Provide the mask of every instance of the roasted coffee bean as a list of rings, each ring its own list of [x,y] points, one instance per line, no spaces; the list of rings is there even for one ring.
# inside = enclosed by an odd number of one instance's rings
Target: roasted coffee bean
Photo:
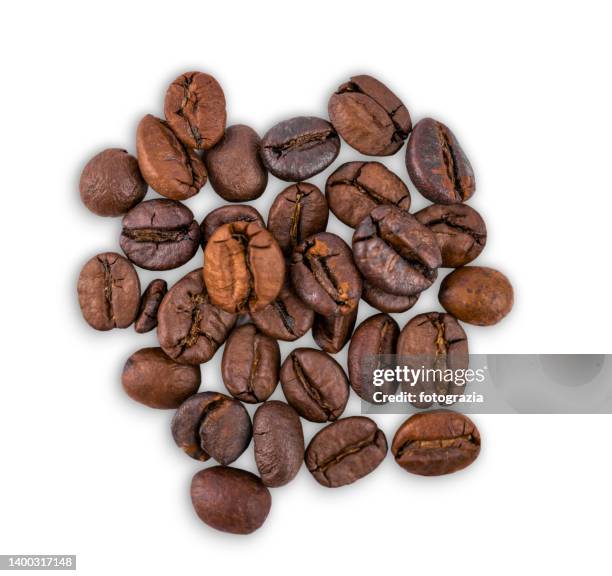
[[[263,483],[270,487],[277,487],[285,485],[297,475],[304,459],[304,440],[302,427],[300,419],[295,410],[283,402],[277,401],[268,401],[261,405],[255,413],[253,421],[253,434],[255,458],[256,464]]]
[[[407,386],[404,386],[405,391],[415,394],[414,406],[425,408],[431,406],[433,402],[425,398],[421,398],[419,394],[430,395],[434,393],[445,396],[463,394],[465,385],[455,383],[455,373],[468,369],[469,359],[467,336],[457,320],[449,314],[431,312],[418,315],[411,319],[402,330],[397,343],[398,364],[414,370],[415,375],[419,369],[432,370],[431,375],[426,377],[418,377]]]
[[[120,245],[127,257],[138,266],[150,270],[166,270],[176,268],[184,264],[194,256],[200,244],[200,229],[190,209],[179,202],[165,199],[156,199],[140,203],[123,218]]]
[[[177,445],[193,458],[204,461],[211,457],[221,464],[227,465],[234,461],[245,451],[249,444],[252,436],[252,430],[251,421],[247,411],[239,401],[228,396],[215,392],[203,392],[191,396],[180,405],[172,421],[171,427],[173,436]]]
[[[268,228],[278,242],[286,257],[291,254],[295,246],[302,243],[307,237],[325,230],[327,225],[329,212],[326,199],[317,187],[308,183],[302,182],[289,186],[278,195],[271,206],[268,217]]]
[[[122,384],[126,393],[134,400],[152,408],[167,409],[176,409],[188,398],[198,391],[201,381],[200,367],[179,364],[168,357],[161,348],[143,348],[131,355],[124,365],[122,376]]]
[[[384,434],[370,418],[359,416],[341,419],[325,427],[314,436],[307,448],[305,458],[307,468],[321,485],[332,488],[350,484],[362,478],[375,470],[384,459],[387,452],[387,442]]]
[[[439,292],[439,300],[445,310],[460,320],[474,325],[487,326],[495,324],[502,320],[512,309],[514,300],[513,288],[506,276],[500,272],[491,268],[474,266],[467,266],[455,270],[443,279]]]
[[[126,259],[118,254],[111,252],[99,254],[88,261],[82,269],[79,276],[77,288],[79,303],[83,317],[92,328],[104,331],[116,328],[126,328],[133,322],[137,315],[140,302],[140,284],[138,276],[132,264]]]
[[[163,299],[158,312],[158,323],[157,334],[160,345],[166,354],[176,361],[185,364],[200,364],[209,361],[220,346],[224,343],[235,323],[236,316],[218,308],[211,303],[203,280],[202,267],[186,275],[170,289]]]
[[[336,354],[343,348],[351,337],[354,328],[358,313],[358,307],[356,307],[349,314],[342,316],[329,316],[315,315],[312,331],[314,340],[321,349],[330,354]]]
[[[326,197],[330,208],[337,218],[347,225],[354,228],[379,205],[392,204],[406,211],[409,211],[411,200],[409,190],[401,179],[379,162],[350,162],[342,165],[329,176],[326,185]]]
[[[475,190],[475,180],[473,171],[469,161],[456,138],[449,128],[440,122],[427,117],[416,124],[408,142],[406,153],[406,166],[412,182],[423,196],[435,203],[442,204],[454,204],[464,202],[472,196]]]
[[[363,275],[370,283],[386,292],[406,296],[415,295],[430,287],[437,277],[437,269],[441,264],[441,254],[434,235],[428,228],[421,224],[411,215],[394,206],[380,206],[372,211],[358,226],[353,236],[353,251],[355,263]]]
[[[256,132],[250,127],[243,125],[236,125],[228,128],[223,137],[214,147],[207,152],[205,159],[211,184],[218,195],[230,202],[237,202],[253,200],[261,196],[267,186],[268,178],[267,171],[260,157],[261,141]]]
[[[335,421],[345,409],[349,396],[349,385],[348,380],[341,366],[332,357],[325,353],[314,349],[304,348],[296,348],[289,355],[282,364],[280,378],[284,394],[287,400],[303,418],[315,422]]]
[[[340,140],[333,126],[325,120],[314,117],[296,117],[277,124],[266,133],[262,141],[262,158],[265,165],[274,176],[287,181],[298,181],[305,180],[319,173],[329,166],[338,155],[340,148]]]
[[[331,122],[337,131],[348,144],[363,154],[374,156],[392,155],[402,146],[412,128],[411,119],[407,109],[395,94],[379,81],[369,75],[360,75],[351,78],[349,82],[342,84],[329,100],[328,109]]]
[[[137,333],[146,333],[154,329],[157,325],[157,315],[160,304],[167,291],[167,283],[161,279],[154,279],[147,287],[141,298],[140,308],[136,319],[134,323],[134,328]]]
[[[361,277],[354,263],[350,248],[341,238],[332,233],[322,232],[310,237],[304,242],[296,247],[291,259],[291,279],[295,291],[301,299],[317,313],[323,315],[348,315],[357,307],[361,293],[362,282]]]
[[[368,280],[363,280],[362,295],[362,299],[371,306],[385,313],[399,313],[407,311],[414,306],[418,299],[419,295],[405,296],[401,296],[388,293],[372,285]]]
[[[171,130],[167,123],[151,115],[147,115],[141,121],[137,130],[137,154],[140,170],[146,182],[157,192],[163,196],[175,200],[184,200],[197,194],[207,181],[207,173],[204,163],[195,151],[185,147]]]
[[[188,148],[208,149],[214,146],[223,136],[226,123],[226,102],[222,88],[212,76],[201,72],[188,72],[178,77],[169,87],[166,93],[164,105],[164,112],[167,122],[178,137]]]
[[[264,219],[256,209],[247,205],[224,205],[212,211],[205,217],[200,226],[202,247],[205,247],[215,230],[224,224],[240,221],[247,222],[257,222],[261,227],[265,227]]]
[[[469,418],[460,413],[444,410],[437,410],[428,412],[414,414],[399,427],[393,440],[391,449],[397,463],[408,472],[425,476],[436,476],[456,472],[470,465],[478,456],[480,449],[480,435],[478,430]]]
[[[487,232],[485,223],[477,211],[465,204],[443,205],[434,204],[427,207],[414,215],[417,220],[426,226],[434,233],[442,255],[442,266],[456,268],[467,264],[475,259],[482,251],[486,243]]]
[[[192,479],[191,488],[191,495],[192,503],[197,514],[202,521],[211,527],[221,531],[236,534],[249,534],[261,527],[267,517],[271,507],[271,496],[269,491],[257,476],[249,472],[239,469],[216,466],[199,471]]]
[[[350,384],[353,390],[364,400],[371,403],[383,403],[382,395],[393,395],[398,387],[395,378],[389,381],[385,380],[381,385],[374,385],[374,371],[392,369],[394,364],[391,357],[395,352],[399,329],[397,322],[387,314],[376,314],[363,321],[357,328],[352,337],[348,352],[348,369]]]
[[[119,149],[106,149],[95,156],[87,163],[80,177],[80,195],[83,202],[88,209],[100,216],[118,216],[124,214],[143,199],[147,190],[147,185],[140,172],[137,160],[125,150]]]
[[[206,246],[204,256],[206,264],[204,271],[205,282],[212,302],[220,308],[229,312],[241,312],[247,310],[255,312],[264,308],[278,296],[285,280],[285,263],[281,249],[272,235],[264,228],[254,222],[237,221],[222,225],[214,232]]]
[[[225,345],[222,360],[222,375],[225,386],[233,396],[246,403],[256,403],[265,401],[274,391],[278,383],[280,366],[280,351],[277,341],[263,334],[252,324],[245,324],[233,330]]]
[[[314,311],[305,304],[294,292],[289,282],[286,282],[278,296],[273,302],[261,310],[250,314],[253,322],[262,333],[278,340],[293,341],[304,335],[313,326],[314,316]]]

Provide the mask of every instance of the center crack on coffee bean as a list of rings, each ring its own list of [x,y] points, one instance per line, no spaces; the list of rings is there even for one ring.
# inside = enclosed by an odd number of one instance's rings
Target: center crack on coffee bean
[[[294,371],[298,381],[306,393],[319,407],[325,413],[327,421],[334,419],[333,414],[333,409],[325,400],[306,374],[299,360],[296,355],[292,355],[291,359]]]

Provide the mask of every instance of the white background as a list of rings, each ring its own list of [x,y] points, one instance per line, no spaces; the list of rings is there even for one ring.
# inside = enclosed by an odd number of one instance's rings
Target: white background
[[[611,416],[480,416],[475,418],[483,437],[482,455],[471,468],[452,476],[426,479],[406,474],[389,457],[373,475],[337,491],[321,488],[304,468],[292,484],[273,491],[273,507],[264,528],[247,538],[214,532],[196,518],[187,495],[191,477],[201,466],[175,448],[167,429],[172,413],[148,409],[125,398],[119,382],[123,361],[137,348],[155,344],[155,334],[137,335],[131,329],[98,334],[80,318],[75,288],[80,266],[97,252],[116,249],[121,220],[95,217],[79,203],[78,176],[88,157],[110,145],[135,150],[135,127],[145,113],[161,114],[165,87],[181,72],[197,68],[214,74],[225,89],[230,123],[247,122],[262,134],[277,121],[301,114],[325,115],[328,95],[353,73],[372,73],[388,84],[405,102],[415,120],[430,115],[446,122],[457,134],[473,164],[479,186],[471,204],[484,215],[491,235],[479,263],[501,268],[516,286],[514,313],[493,329],[467,327],[472,352],[610,352],[610,255],[611,167],[610,14],[603,3],[479,2],[318,2],[147,2],[140,5],[107,0],[99,3],[5,2],[0,10],[0,47],[2,51],[1,191],[2,201],[0,464],[0,553],[78,554],[79,573],[86,574],[410,574],[609,573],[610,467]],[[222,202],[209,185],[188,203],[198,219]],[[203,388],[222,390],[218,356],[203,368]],[[399,321],[436,307],[435,288]],[[254,205],[265,211],[283,185],[272,177],[266,195]],[[390,439],[402,417],[381,416],[376,418]],[[200,264],[198,259],[164,276],[173,281]],[[403,149],[387,163],[404,178]],[[250,450],[235,464],[254,471]],[[330,229],[350,238],[349,229],[332,219]],[[341,161],[361,157],[344,144]],[[414,208],[426,205],[411,186]],[[143,286],[156,275],[141,271]],[[363,303],[359,320],[373,312]],[[329,170],[313,181],[322,185]],[[353,397],[348,410],[360,409]],[[306,426],[308,439],[317,427]]]

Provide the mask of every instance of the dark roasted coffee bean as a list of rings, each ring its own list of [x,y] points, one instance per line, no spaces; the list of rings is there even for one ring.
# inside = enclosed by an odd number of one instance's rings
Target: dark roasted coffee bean
[[[236,125],[228,128],[223,137],[214,147],[207,152],[205,159],[211,184],[218,195],[230,202],[239,202],[253,200],[261,196],[267,186],[268,178],[267,171],[260,157],[261,141],[256,132],[250,127],[243,125]]]
[[[407,311],[414,306],[418,299],[419,295],[403,296],[392,294],[384,291],[374,286],[367,280],[363,280],[362,295],[362,299],[371,306],[385,313],[399,313]]]
[[[409,214],[394,206],[380,206],[372,211],[358,226],[353,236],[353,252],[356,265],[364,276],[370,283],[386,292],[406,296],[415,295],[430,287],[437,277],[437,269],[441,264],[441,254],[433,233]]]
[[[184,401],[198,391],[201,381],[200,367],[179,364],[168,357],[161,348],[143,348],[131,355],[124,365],[122,376],[122,384],[125,391],[132,399],[153,408],[166,409],[178,408]]]
[[[204,461],[211,457],[221,464],[226,465],[236,460],[246,449],[251,441],[252,429],[250,418],[244,406],[237,400],[225,395],[215,392],[203,392],[192,396],[183,402],[176,412],[171,424],[172,434],[177,445],[193,458]]]
[[[390,356],[394,355],[399,331],[399,327],[396,321],[387,314],[376,314],[363,321],[357,328],[352,337],[348,353],[348,369],[350,384],[353,390],[364,400],[371,403],[383,403],[381,395],[393,395],[398,387],[395,379],[384,381],[382,385],[378,386],[374,384],[374,371],[391,369],[393,364]]]
[[[146,182],[157,192],[163,196],[175,200],[184,200],[197,194],[207,181],[207,173],[204,163],[195,151],[186,148],[180,141],[165,122],[151,115],[147,115],[141,121],[137,130],[137,153],[139,168]]]
[[[289,186],[278,195],[271,206],[268,217],[268,228],[278,242],[285,255],[290,255],[296,245],[300,244],[308,237],[316,233],[324,231],[327,225],[329,212],[326,199],[317,187],[309,183],[302,182]]]
[[[284,402],[276,401],[268,401],[259,407],[255,413],[253,421],[253,433],[255,461],[263,483],[270,487],[277,487],[285,485],[297,475],[304,459],[304,439],[301,421],[296,411]]]
[[[104,331],[116,328],[126,328],[133,322],[137,315],[140,302],[140,284],[138,276],[133,266],[128,260],[116,253],[108,252],[99,254],[88,261],[82,269],[79,276],[77,288],[79,303],[83,317],[92,328]]]
[[[328,111],[333,126],[348,144],[363,154],[377,156],[393,155],[403,144],[411,130],[412,126],[409,113],[399,98],[381,82],[368,75],[360,75],[351,78],[349,82],[342,84],[329,100]]]
[[[412,182],[423,196],[435,203],[442,204],[454,204],[464,202],[472,196],[475,190],[475,180],[473,171],[469,161],[456,138],[449,128],[440,122],[427,117],[416,124],[408,142],[406,153],[406,166]]]
[[[261,527],[269,513],[271,506],[271,496],[269,491],[257,476],[249,472],[239,469],[217,466],[199,471],[192,479],[191,488],[191,495],[192,503],[197,514],[204,523],[218,530],[235,534],[249,534]]]
[[[140,308],[136,319],[134,323],[134,328],[137,333],[145,333],[154,329],[157,325],[157,315],[160,304],[167,291],[167,282],[161,279],[154,279],[147,287],[141,298]]]
[[[313,337],[318,346],[327,353],[334,354],[338,353],[346,344],[351,337],[354,328],[358,313],[358,307],[356,307],[349,314],[342,316],[329,316],[315,315],[313,327]]]
[[[281,249],[272,235],[264,228],[253,222],[238,221],[222,225],[214,232],[206,246],[204,255],[206,264],[204,271],[205,282],[212,302],[220,308],[229,312],[241,312],[247,310],[255,312],[264,308],[277,297],[285,281],[285,263]]]
[[[474,325],[487,326],[495,324],[502,320],[512,309],[514,300],[513,289],[507,277],[500,272],[491,268],[474,266],[468,266],[456,269],[443,279],[439,292],[439,300],[443,307],[451,314],[460,320]]]
[[[399,427],[392,442],[392,452],[397,463],[408,472],[426,476],[444,475],[458,471],[470,465],[478,456],[481,444],[479,431],[469,418],[460,413],[444,410],[436,410],[428,412],[414,414]]]
[[[467,264],[475,259],[482,251],[486,243],[487,232],[485,223],[478,212],[466,204],[443,205],[435,204],[429,206],[413,215],[434,233],[442,255],[442,266],[456,268]]]
[[[304,348],[298,348],[293,350],[283,363],[280,374],[281,383],[285,397],[301,416],[308,420],[315,422],[335,421],[343,412],[347,404],[349,393],[349,385],[348,380],[341,366],[332,357],[325,353],[314,349]]]
[[[340,149],[340,140],[333,126],[325,120],[314,117],[296,117],[277,124],[266,133],[262,141],[262,158],[265,165],[271,173],[282,180],[291,181],[305,180],[319,173],[329,166],[336,158]]]
[[[140,203],[123,218],[120,246],[130,261],[143,268],[150,270],[166,270],[176,268],[184,264],[194,256],[200,244],[200,229],[189,208],[177,201],[164,199],[156,199]]]
[[[387,451],[387,442],[384,434],[370,418],[359,416],[341,419],[325,427],[314,436],[307,448],[305,458],[307,468],[321,485],[333,488],[350,484],[362,478],[372,472],[385,458]]]
[[[157,335],[161,348],[175,361],[186,364],[200,364],[209,361],[220,346],[224,343],[235,323],[236,316],[218,308],[211,303],[203,280],[202,267],[186,275],[171,288],[163,299],[158,312],[158,322]]]
[[[246,324],[234,329],[227,341],[224,348],[222,360],[222,375],[225,386],[233,396],[246,403],[256,403],[265,401],[275,390],[279,379],[280,361],[280,351],[277,341],[263,334],[252,324]]]
[[[222,138],[226,123],[226,103],[222,88],[212,76],[201,72],[188,72],[178,77],[169,87],[166,93],[164,105],[164,112],[167,122],[178,137],[188,148],[207,149],[212,147]]]
[[[392,204],[406,211],[409,211],[411,200],[409,190],[401,179],[379,162],[349,162],[341,166],[329,176],[326,185],[326,195],[331,211],[345,224],[354,228],[377,206],[385,204]]]
[[[264,219],[256,209],[247,205],[224,205],[212,211],[205,217],[200,226],[201,232],[201,243],[204,248],[215,230],[224,224],[240,221],[247,222],[257,222],[261,227],[265,227]]]
[[[419,377],[412,381],[409,386],[404,386],[404,390],[416,394],[414,405],[420,408],[430,407],[433,401],[418,396],[422,393],[427,396],[433,393],[446,396],[463,394],[464,386],[456,384],[454,375],[458,370],[465,371],[469,365],[469,358],[467,336],[457,320],[449,314],[431,312],[418,315],[411,319],[402,330],[397,343],[398,363],[411,369],[416,373],[419,369],[430,370],[432,375],[427,377]]]
[[[252,320],[261,332],[278,340],[293,341],[304,335],[313,325],[314,311],[305,304],[294,292],[289,282],[286,282],[276,299],[262,310],[250,313]]]
[[[349,247],[342,239],[334,234],[323,232],[310,237],[304,242],[296,247],[291,259],[291,278],[294,290],[303,301],[320,315],[348,315],[357,307],[361,293],[362,280],[356,267]]]
[[[137,160],[126,151],[121,149],[106,149],[95,156],[87,163],[80,177],[80,195],[83,202],[88,209],[100,216],[118,216],[124,214],[144,198],[147,190],[147,185],[140,172]]]

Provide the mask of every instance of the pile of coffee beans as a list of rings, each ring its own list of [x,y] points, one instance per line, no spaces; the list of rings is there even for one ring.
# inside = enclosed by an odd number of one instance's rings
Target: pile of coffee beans
[[[363,416],[343,417],[351,391],[371,403],[376,388],[363,365],[368,357],[425,357],[435,368],[466,368],[469,362],[467,336],[459,321],[484,327],[499,322],[513,307],[513,290],[507,278],[495,269],[470,265],[486,246],[487,230],[480,213],[464,203],[476,192],[472,166],[451,129],[429,117],[414,124],[404,103],[383,83],[366,74],[342,83],[329,100],[329,120],[312,116],[291,118],[272,127],[262,138],[248,125],[226,126],[226,100],[219,82],[204,72],[187,72],[172,82],[165,96],[164,119],[149,114],[142,119],[136,133],[136,157],[121,149],[105,149],[86,163],[80,182],[81,201],[96,215],[124,218],[118,243],[123,253],[101,252],[84,264],[78,280],[78,297],[84,320],[97,331],[133,326],[138,334],[157,329],[158,347],[136,350],[125,363],[121,382],[129,397],[152,408],[176,409],[170,430],[177,445],[193,460],[218,462],[194,475],[190,493],[196,513],[206,524],[223,531],[247,535],[263,525],[271,506],[270,488],[286,485],[297,475],[303,462],[316,481],[327,488],[351,484],[375,470],[388,453],[388,440],[373,420]],[[467,416],[448,410],[429,410],[412,415],[398,428],[390,449],[399,466],[414,474],[429,476],[457,472],[475,461],[480,451],[480,432]],[[411,214],[411,192],[405,182],[380,162],[357,159],[334,168],[323,192],[306,180],[333,165],[343,141],[365,156],[390,156],[406,145],[405,162],[411,184],[433,205]],[[440,285],[439,302],[446,312],[434,311],[415,316],[401,329],[390,314],[409,310],[436,279],[441,268],[453,268]],[[156,271],[172,270],[192,260],[202,247],[196,268],[169,288],[163,278],[153,280],[142,294],[136,267]],[[223,345],[222,378],[229,394],[200,390],[200,365],[210,360]],[[198,194],[208,181],[227,204],[198,219],[181,201]],[[273,200],[266,219],[248,203],[266,192],[269,173],[289,183]],[[320,350],[296,346],[283,360],[277,341],[296,341],[310,330]],[[252,443],[259,476],[230,466]],[[353,231],[351,245],[326,229],[330,211]],[[381,311],[355,327],[360,299]],[[306,447],[300,418],[323,425]],[[350,341],[347,370],[332,357]],[[435,392],[451,393],[457,389],[453,382],[433,382]],[[280,382],[286,402],[269,400]],[[259,404],[252,421],[243,403]],[[385,382],[381,391],[394,394],[398,383]],[[144,200],[148,186],[164,198]]]

